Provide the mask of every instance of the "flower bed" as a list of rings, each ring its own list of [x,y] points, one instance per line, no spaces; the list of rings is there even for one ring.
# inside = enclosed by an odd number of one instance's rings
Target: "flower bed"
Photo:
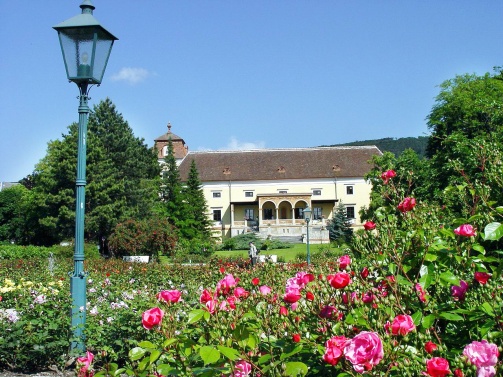
[[[88,353],[78,359],[77,368],[81,376],[101,375],[170,376],[354,376],[466,376],[489,377],[502,374],[501,355],[503,343],[503,287],[501,253],[494,245],[503,237],[503,226],[482,216],[456,220],[451,224],[444,224],[441,210],[422,205],[409,197],[376,212],[376,217],[357,234],[351,248],[341,257],[312,265],[288,263],[284,264],[264,263],[252,268],[247,264],[212,260],[204,265],[193,266],[128,263],[118,260],[88,260],[86,344]],[[70,303],[67,273],[71,268],[71,260],[59,260],[49,269],[45,259],[34,260],[0,261],[0,369],[38,370],[54,364],[63,368],[68,360],[68,338]]]

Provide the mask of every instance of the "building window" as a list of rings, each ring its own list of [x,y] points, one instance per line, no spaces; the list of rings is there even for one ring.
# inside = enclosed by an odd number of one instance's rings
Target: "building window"
[[[354,186],[346,186],[346,194],[349,195],[353,195],[354,193]]]
[[[221,215],[221,211],[220,209],[217,209],[213,210],[213,221],[221,221],[222,217]]]
[[[221,196],[221,192],[213,192],[213,198],[220,198]]]
[[[251,191],[245,191],[245,197],[253,197],[253,192]]]
[[[313,219],[316,220],[321,220],[322,218],[322,208],[320,207],[314,207],[313,210]]]
[[[254,220],[254,210],[250,208],[246,208],[245,211],[245,216],[246,220],[250,221],[253,220]]]
[[[294,211],[295,219],[303,219],[304,217],[303,210],[305,209],[301,208],[295,208]]]
[[[266,220],[272,220],[273,218],[273,209],[269,208],[270,209],[263,209],[263,219]]]
[[[313,195],[321,195],[321,190],[315,189],[317,190],[313,190]]]
[[[355,207],[351,206],[347,206],[349,207],[346,207],[346,215],[348,219],[355,219]]]

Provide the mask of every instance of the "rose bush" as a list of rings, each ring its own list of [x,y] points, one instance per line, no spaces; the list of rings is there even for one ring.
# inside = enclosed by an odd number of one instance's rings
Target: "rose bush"
[[[503,235],[503,229],[497,220],[503,209],[497,206],[488,216],[476,214],[466,219],[447,219],[441,209],[411,200],[414,196],[396,191],[391,178],[388,182],[388,204],[376,210],[373,231],[357,231],[353,244],[336,255],[343,256],[321,263],[264,264],[254,268],[218,260],[195,266],[126,263],[118,260],[86,261],[88,276],[86,339],[87,351],[95,355],[92,359],[86,354],[77,368],[82,373],[115,376],[126,374],[132,376],[296,376],[300,375],[369,376],[495,376],[502,371],[500,354],[503,343],[502,280],[499,244]],[[71,260],[58,260],[51,274],[44,259],[29,261],[0,261],[0,340],[0,369],[33,370],[55,364],[62,368],[71,358],[68,353],[69,301],[67,274],[71,269]],[[455,231],[461,224],[471,224],[479,231],[469,236],[458,236]],[[409,199],[402,209],[397,208],[404,197]]]

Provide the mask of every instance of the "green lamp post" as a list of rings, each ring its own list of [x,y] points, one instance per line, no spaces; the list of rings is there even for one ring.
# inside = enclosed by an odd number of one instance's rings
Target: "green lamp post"
[[[311,219],[311,208],[308,206],[304,208],[303,213],[307,226],[306,229],[306,236],[307,256],[307,263],[309,266],[311,262],[310,253],[310,248],[309,229],[309,223]]]
[[[96,84],[99,86],[103,77],[113,44],[117,38],[105,29],[92,15],[95,8],[90,0],[85,0],[80,6],[82,13],[53,27],[58,33],[68,80],[77,84],[79,91],[79,116],[76,189],[76,209],[74,263],[74,271],[70,274],[70,289],[72,298],[71,323],[73,334],[71,347],[72,352],[81,353],[85,350],[84,337],[84,331],[86,319],[86,274],[84,270],[84,228],[85,206],[86,164],[86,144],[88,115],[90,111],[88,104],[90,85]]]

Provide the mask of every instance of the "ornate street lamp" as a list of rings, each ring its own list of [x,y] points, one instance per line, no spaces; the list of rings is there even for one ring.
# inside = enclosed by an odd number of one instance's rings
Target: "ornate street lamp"
[[[309,266],[311,261],[310,254],[310,248],[309,229],[309,223],[311,219],[311,215],[312,209],[308,206],[304,208],[303,213],[307,226],[306,236],[307,254],[307,263]]]
[[[84,338],[84,332],[86,317],[86,274],[84,270],[84,234],[86,167],[86,142],[88,115],[90,111],[88,104],[90,85],[96,84],[100,86],[113,44],[117,38],[105,29],[93,16],[94,7],[91,0],[85,0],[80,6],[82,13],[53,27],[58,33],[68,80],[77,84],[79,91],[79,111],[76,195],[75,243],[74,256],[74,270],[70,277],[70,289],[72,298],[71,323],[73,334],[71,348],[72,352],[82,353],[85,349]]]

